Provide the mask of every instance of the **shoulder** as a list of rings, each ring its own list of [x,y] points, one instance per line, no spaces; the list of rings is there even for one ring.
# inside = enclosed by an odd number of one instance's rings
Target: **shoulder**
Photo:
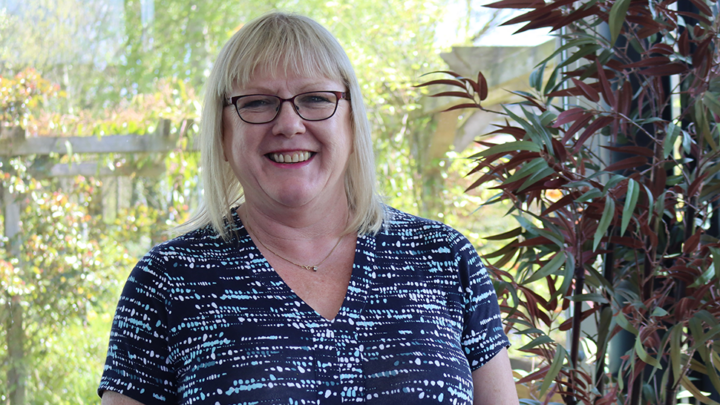
[[[165,262],[182,261],[184,262],[191,261],[210,256],[222,256],[224,251],[226,253],[233,251],[240,245],[248,242],[244,239],[248,239],[239,237],[242,224],[234,213],[231,222],[226,222],[225,226],[231,236],[231,240],[224,240],[220,234],[210,225],[205,226],[183,234],[155,246],[149,251],[143,259],[161,259]]]
[[[386,207],[387,215],[381,231],[382,236],[392,239],[405,240],[411,240],[416,244],[424,245],[428,244],[433,245],[444,245],[448,248],[454,251],[464,251],[470,248],[474,253],[474,248],[470,243],[465,236],[453,228],[439,221],[428,219],[409,214],[391,207]]]

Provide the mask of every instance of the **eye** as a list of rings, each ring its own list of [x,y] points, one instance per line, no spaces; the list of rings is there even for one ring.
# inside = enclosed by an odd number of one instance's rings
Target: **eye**
[[[311,94],[306,94],[299,98],[298,103],[308,105],[313,104],[317,105],[326,104],[335,104],[335,96],[331,93],[309,93]]]
[[[271,108],[277,104],[277,102],[274,98],[265,96],[246,96],[248,97],[243,97],[237,100],[237,105],[238,109],[242,109],[246,110],[251,109],[260,109]]]

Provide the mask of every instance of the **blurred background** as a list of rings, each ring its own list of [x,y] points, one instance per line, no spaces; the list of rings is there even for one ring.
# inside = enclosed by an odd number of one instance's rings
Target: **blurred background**
[[[388,204],[407,212],[445,222],[467,235],[482,254],[498,248],[485,238],[515,227],[515,221],[504,215],[509,205],[481,206],[496,193],[484,189],[463,193],[473,180],[465,177],[472,166],[473,138],[490,131],[491,119],[480,113],[441,112],[451,106],[413,86],[432,78],[423,74],[450,69],[465,75],[490,74],[490,105],[511,101],[504,87],[522,88],[535,64],[555,49],[550,37],[534,32],[516,38],[497,26],[508,17],[473,0],[338,1],[190,0],[0,0],[0,177],[2,181],[2,227],[5,233],[0,243],[0,395],[0,403],[20,405],[17,399],[10,400],[11,381],[24,381],[22,404],[81,404],[100,403],[95,390],[102,371],[113,313],[121,288],[134,264],[150,247],[174,236],[172,229],[186,220],[201,198],[199,158],[195,142],[205,80],[221,47],[245,22],[272,10],[297,12],[315,18],[338,38],[355,66],[372,125],[380,186]]]

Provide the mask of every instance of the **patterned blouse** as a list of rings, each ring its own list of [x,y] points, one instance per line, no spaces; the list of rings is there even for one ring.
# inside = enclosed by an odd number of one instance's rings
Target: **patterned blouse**
[[[192,232],[154,247],[132,270],[119,301],[111,331],[107,360],[98,391],[112,390],[146,404],[244,404],[337,404],[341,403],[390,404],[472,404],[473,386],[471,373],[509,344],[503,330],[494,287],[477,253],[465,237],[446,225],[389,209],[388,218],[379,234],[358,236],[351,278],[343,305],[334,319],[326,320],[303,301],[280,278],[253,243],[236,214],[233,219],[236,237],[227,243],[209,228]]]

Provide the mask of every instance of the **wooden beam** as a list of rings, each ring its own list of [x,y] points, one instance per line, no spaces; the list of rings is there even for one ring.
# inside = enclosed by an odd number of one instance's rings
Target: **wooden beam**
[[[165,171],[165,167],[164,163],[155,163],[147,164],[140,168],[130,165],[122,166],[112,169],[106,165],[100,165],[96,162],[81,162],[70,164],[56,164],[51,167],[49,172],[45,171],[40,171],[32,174],[34,178],[53,178],[72,177],[80,175],[86,177],[109,177],[128,176],[151,177],[156,177],[160,175]]]
[[[95,137],[37,137],[17,139],[8,139],[0,142],[0,156],[20,156],[36,154],[49,154],[53,153],[62,154],[74,153],[83,154],[118,153],[150,153],[169,152],[178,148],[175,139],[150,135],[110,135],[99,138]],[[195,151],[200,150],[196,145],[192,145],[186,150]]]

